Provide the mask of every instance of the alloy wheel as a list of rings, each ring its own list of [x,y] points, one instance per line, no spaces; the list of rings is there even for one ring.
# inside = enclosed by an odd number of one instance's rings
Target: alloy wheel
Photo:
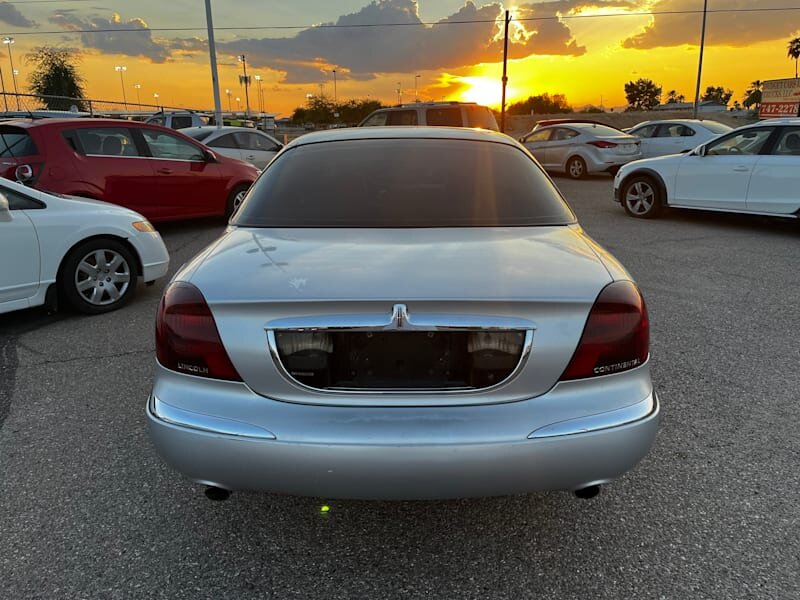
[[[91,305],[100,306],[107,306],[113,304],[122,298],[130,285],[132,276],[130,266],[125,258],[116,251],[108,249],[97,249],[85,255],[79,262],[74,275],[75,288],[80,296]]]

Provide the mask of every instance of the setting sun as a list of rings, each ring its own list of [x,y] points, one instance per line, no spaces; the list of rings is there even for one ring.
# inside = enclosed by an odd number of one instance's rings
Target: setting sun
[[[500,80],[486,77],[461,77],[456,80],[465,86],[463,90],[459,92],[459,99],[463,101],[474,102],[487,106],[494,107],[499,107],[501,103],[502,92]],[[509,86],[506,91],[506,97],[507,99],[515,95],[515,91]]]

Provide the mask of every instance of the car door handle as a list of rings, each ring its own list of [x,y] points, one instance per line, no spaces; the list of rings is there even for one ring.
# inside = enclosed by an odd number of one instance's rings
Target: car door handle
[[[252,155],[246,155],[246,159],[251,160],[255,159],[256,158],[255,155],[250,154]]]
[[[738,166],[733,169],[736,172],[746,172],[750,170],[749,167],[743,166]]]
[[[156,171],[160,174],[163,174],[168,175],[173,173],[173,170],[169,168],[160,168]]]

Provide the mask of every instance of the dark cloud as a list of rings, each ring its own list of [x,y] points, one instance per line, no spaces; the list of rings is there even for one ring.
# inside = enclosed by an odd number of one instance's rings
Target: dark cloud
[[[500,4],[477,5],[470,0],[456,13],[430,26],[421,24],[416,0],[375,0],[357,12],[339,17],[335,26],[359,25],[402,24],[394,27],[316,27],[304,30],[289,38],[245,39],[219,44],[221,51],[233,54],[245,53],[253,66],[276,68],[286,73],[285,82],[304,83],[319,81],[323,69],[336,68],[343,78],[369,79],[380,73],[406,72],[460,67],[483,62],[498,62],[502,56],[502,41],[497,20],[503,11]],[[516,29],[509,46],[510,57],[517,58],[538,54],[578,55],[586,52],[572,38],[567,26],[558,21],[547,21],[529,27],[526,23],[527,35]],[[532,14],[555,14],[552,9],[538,7],[556,3],[546,3],[532,6],[527,10]],[[454,21],[480,21],[467,24],[453,24]]]
[[[707,18],[706,43],[710,45],[749,46],[757,42],[785,38],[797,31],[799,11],[754,11],[739,13],[710,13]],[[627,48],[644,49],[699,43],[702,20],[702,15],[696,11],[703,9],[702,5],[694,0],[661,0],[651,7],[654,12],[665,11],[695,11],[693,14],[654,15],[653,20],[643,31],[625,40],[622,45]],[[757,9],[760,3],[749,0],[727,0],[724,7],[712,5],[708,9]],[[770,8],[780,8],[797,6],[796,0],[771,0],[769,4]]]
[[[35,22],[27,18],[13,5],[6,2],[0,2],[0,21],[16,27],[30,28],[36,26]]]
[[[113,14],[111,19],[96,17],[86,19],[61,11],[51,17],[50,21],[68,31],[98,30],[96,33],[80,33],[81,41],[85,48],[95,49],[108,53],[148,58],[154,63],[163,63],[168,59],[170,54],[169,49],[160,43],[154,41],[146,23],[142,19],[134,18],[124,22],[118,14]]]

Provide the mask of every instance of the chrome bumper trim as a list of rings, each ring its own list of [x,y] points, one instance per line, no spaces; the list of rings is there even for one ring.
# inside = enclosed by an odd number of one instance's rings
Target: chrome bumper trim
[[[148,411],[154,418],[169,424],[214,434],[224,435],[265,440],[275,440],[276,436],[271,432],[263,428],[239,421],[213,416],[177,408],[158,399],[155,395],[151,395],[148,402]]]
[[[593,432],[630,424],[647,418],[659,411],[659,406],[656,392],[654,391],[642,401],[620,409],[583,417],[563,421],[542,427],[529,434],[528,439],[548,438]]]

